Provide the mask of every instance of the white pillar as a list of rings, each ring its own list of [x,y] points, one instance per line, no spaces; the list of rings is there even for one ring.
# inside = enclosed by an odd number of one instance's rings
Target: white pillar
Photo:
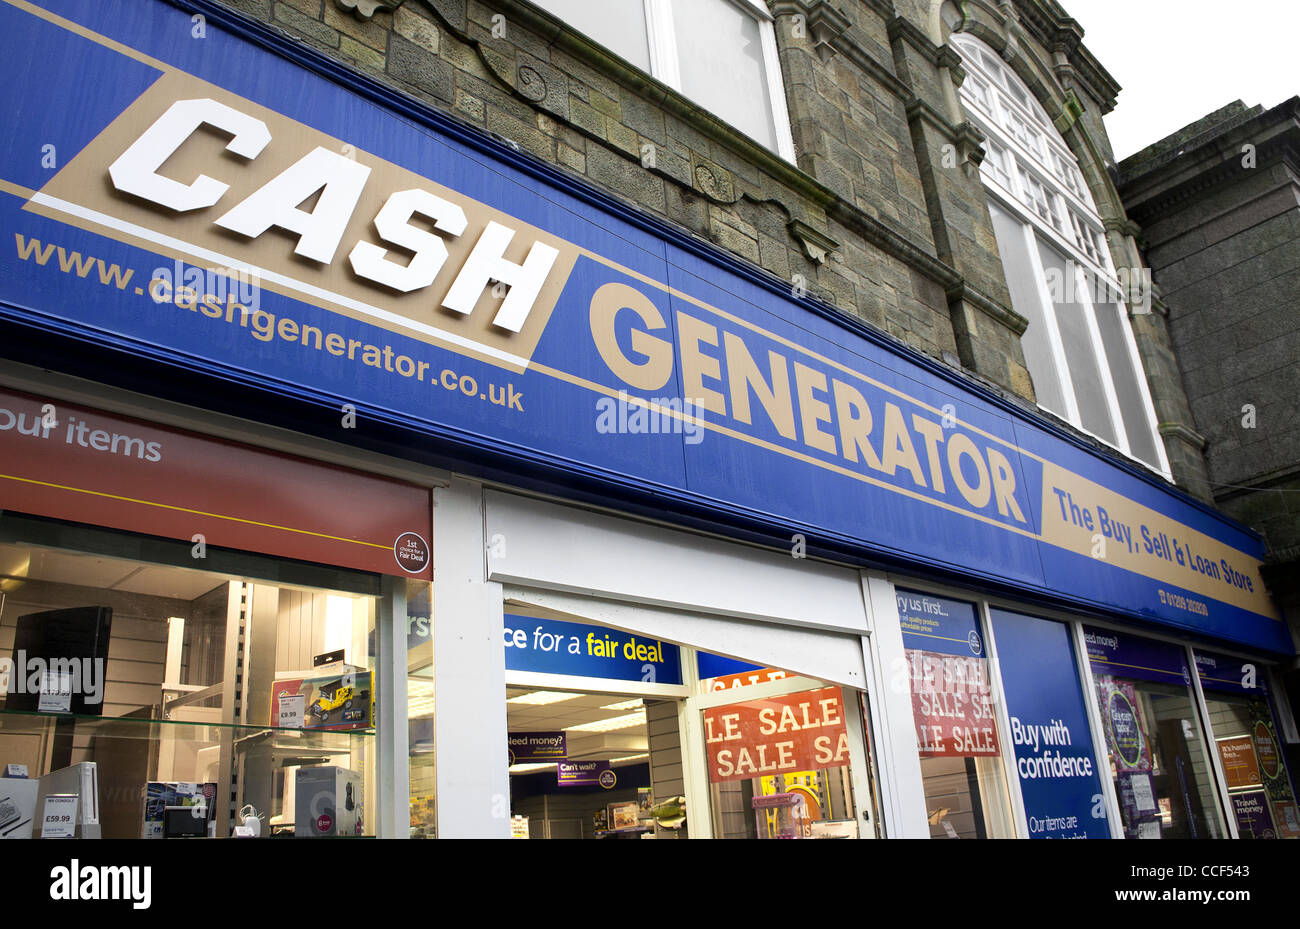
[[[458,479],[447,487],[434,489],[432,628],[434,651],[437,834],[439,838],[509,838],[509,780],[507,760],[502,588],[500,584],[487,582],[482,488],[476,483]]]
[[[864,642],[869,683],[868,691],[872,712],[872,742],[881,783],[882,805],[881,815],[889,838],[930,838],[905,651],[894,588],[886,576],[872,572],[862,572],[862,586],[870,635]]]

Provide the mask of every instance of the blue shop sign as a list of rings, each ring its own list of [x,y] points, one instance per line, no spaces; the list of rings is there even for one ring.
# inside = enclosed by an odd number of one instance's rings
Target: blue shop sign
[[[1192,682],[1184,648],[1176,645],[1147,639],[1125,633],[1085,626],[1084,636],[1087,653],[1094,673],[1128,679],[1190,687]]]
[[[602,626],[505,614],[504,642],[507,670],[623,681],[677,685],[682,683],[680,653],[676,645]]]
[[[1203,689],[1255,697],[1266,697],[1269,692],[1265,665],[1254,659],[1237,657],[1196,649],[1195,661]]]
[[[865,557],[937,570],[1289,655],[1294,647],[1260,580],[1260,537],[1157,481],[1116,463],[918,354],[792,293],[788,286],[358,75],[334,83],[322,58],[251,26],[213,6],[202,42],[192,38],[190,14],[158,0],[50,0],[0,4],[0,97],[9,120],[0,143],[0,215],[11,236],[0,255],[0,322],[95,350],[68,364],[92,377],[90,357],[133,357],[176,370],[178,386],[199,375],[315,409],[352,405],[358,418],[398,431],[416,449],[438,449],[534,479],[593,487],[614,505],[633,493]],[[344,428],[334,441],[358,441]]]

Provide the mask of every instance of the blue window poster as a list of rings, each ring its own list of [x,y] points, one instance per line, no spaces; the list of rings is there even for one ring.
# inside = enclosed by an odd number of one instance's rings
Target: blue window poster
[[[1022,793],[1030,838],[1110,838],[1103,791],[1094,756],[1092,738],[1068,629],[1064,624],[994,609],[991,616],[1016,758],[1016,767]]]

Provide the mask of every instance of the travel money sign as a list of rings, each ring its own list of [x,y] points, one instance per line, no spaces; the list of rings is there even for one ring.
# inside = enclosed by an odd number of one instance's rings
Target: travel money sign
[[[7,235],[0,261],[0,313],[6,320],[313,403],[334,403],[403,428],[424,444],[494,455],[498,462],[601,483],[615,500],[622,486],[869,555],[936,567],[1281,653],[1292,646],[1259,577],[1259,538],[1158,482],[1121,467],[911,352],[795,299],[789,288],[437,115],[385,109],[379,88],[363,96],[209,21],[203,41],[192,38],[189,16],[159,1],[3,0],[0,17],[7,47],[0,90],[12,122],[0,145],[0,202]]]

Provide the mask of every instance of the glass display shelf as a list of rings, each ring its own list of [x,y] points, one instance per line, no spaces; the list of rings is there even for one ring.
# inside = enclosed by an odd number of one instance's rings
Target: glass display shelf
[[[150,716],[104,716],[0,710],[0,735],[44,735],[61,721],[74,726],[78,737],[156,740],[165,733],[181,738],[218,739],[228,731],[235,741],[262,733],[273,734],[277,740],[298,740],[319,748],[329,748],[337,745],[341,751],[348,751],[347,741],[357,738],[368,739],[375,735],[374,728],[356,729],[287,728],[256,724],[240,724],[162,719]]]

